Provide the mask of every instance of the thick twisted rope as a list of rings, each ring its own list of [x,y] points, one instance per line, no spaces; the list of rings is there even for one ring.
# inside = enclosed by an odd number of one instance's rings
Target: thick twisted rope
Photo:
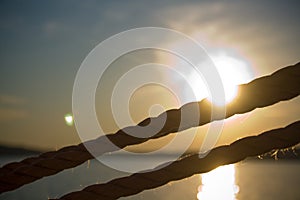
[[[36,157],[28,158],[19,162],[10,163],[0,168],[0,193],[18,188],[23,185],[34,181],[46,176],[52,175],[66,169],[75,167],[94,157],[88,152],[83,143],[77,145],[65,147],[57,151],[44,153]],[[248,112],[254,109],[269,106],[281,101],[292,99],[300,94],[300,63],[295,65],[286,67],[277,71],[271,75],[259,78],[247,84],[239,85],[239,95],[233,103],[226,106],[226,114],[225,119],[235,114],[239,114]],[[210,102],[206,100],[198,102],[188,103],[179,108],[166,111],[167,118],[163,128],[154,136],[147,138],[134,137],[125,133],[122,129],[113,134],[109,134],[87,142],[90,145],[95,145],[98,149],[98,155],[117,150],[117,149],[105,144],[106,137],[120,148],[145,142],[150,139],[162,137],[175,132],[194,127],[203,125],[215,120],[223,119],[224,117],[218,117],[212,118],[212,106]],[[199,123],[188,123],[183,126],[179,126],[181,118],[181,112],[191,112],[190,116],[194,116],[193,112],[200,110],[200,118]],[[138,124],[138,126],[144,126],[148,124],[150,120],[162,120],[162,114],[155,118],[148,118]],[[129,128],[135,128],[134,126]]]
[[[145,190],[155,188],[166,184],[171,181],[180,180],[191,176],[195,174],[204,173],[214,169],[219,166],[238,162],[246,158],[260,155],[275,149],[281,149],[293,146],[300,142],[300,121],[295,122],[286,127],[265,132],[257,136],[246,137],[238,140],[229,145],[220,146],[211,150],[207,156],[201,159],[198,154],[187,156],[170,164],[166,167],[162,168],[153,169],[153,171],[141,173],[136,173],[129,176],[115,179],[106,183],[93,185],[87,187],[80,191],[70,193],[60,198],[60,200],[110,200],[132,195],[139,193]]]

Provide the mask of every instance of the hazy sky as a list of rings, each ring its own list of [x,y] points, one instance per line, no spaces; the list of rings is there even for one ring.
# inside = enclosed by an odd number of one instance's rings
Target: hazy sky
[[[141,1],[34,1],[7,1],[0,1],[0,135],[0,144],[45,149],[52,149],[79,142],[75,128],[67,126],[64,121],[64,114],[72,112],[72,88],[77,71],[86,55],[100,42],[113,35],[132,28],[148,26],[156,26],[170,28],[180,31],[194,38],[204,46],[210,52],[223,52],[235,55],[249,64],[253,70],[253,78],[269,74],[282,67],[299,62],[300,48],[299,44],[300,26],[299,1],[219,1]],[[221,138],[225,142],[234,141],[236,138],[281,126],[297,120],[300,113],[299,105],[300,99],[296,98],[290,102],[280,103],[272,107],[255,111],[245,117],[237,117],[228,121]],[[115,130],[108,121],[107,130]],[[142,105],[136,101],[137,108]]]

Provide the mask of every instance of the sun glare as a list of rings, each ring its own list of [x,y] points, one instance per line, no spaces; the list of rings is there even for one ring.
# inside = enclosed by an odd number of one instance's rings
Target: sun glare
[[[223,99],[212,99],[212,95],[217,96],[215,91],[211,91],[205,76],[201,72],[201,68],[203,67],[203,63],[199,63],[199,72],[192,68],[188,62],[182,60],[182,59],[172,55],[162,55],[158,54],[160,59],[164,61],[174,69],[182,74],[187,80],[181,81],[171,73],[167,74],[169,78],[171,83],[177,83],[179,89],[174,93],[179,94],[184,96],[185,103],[193,101],[199,101],[205,98],[207,98],[213,103],[218,106],[223,106],[228,103],[232,102],[237,95],[238,91],[238,85],[247,83],[254,78],[254,70],[250,64],[243,55],[225,49],[221,50],[214,49],[207,52],[213,62],[221,79],[225,95]],[[180,43],[176,43],[174,49],[188,50],[188,46],[184,44]],[[188,93],[192,88],[193,94]]]
[[[202,185],[199,186],[198,191],[197,198],[200,200],[217,200],[221,199],[226,200],[235,200],[239,189],[235,182],[235,169],[234,165],[225,165],[227,166],[222,166],[210,172],[201,175]]]
[[[229,103],[236,97],[238,90],[238,85],[241,84],[245,83],[250,81],[252,77],[252,74],[250,69],[246,62],[241,59],[240,59],[224,54],[225,55],[212,56],[212,59],[219,73],[221,80],[223,84],[225,96],[225,103]],[[213,101],[218,105],[223,106],[224,102],[221,102],[217,100]]]

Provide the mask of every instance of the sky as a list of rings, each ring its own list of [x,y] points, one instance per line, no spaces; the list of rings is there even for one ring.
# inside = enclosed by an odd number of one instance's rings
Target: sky
[[[193,38],[198,42],[213,56],[220,54],[225,54],[244,61],[250,69],[251,79],[269,74],[283,67],[299,62],[300,49],[299,44],[300,26],[299,1],[153,1],[76,1],[8,1],[2,0],[0,4],[0,138],[0,145],[23,147],[43,150],[56,149],[65,146],[79,143],[80,139],[74,126],[66,126],[64,119],[64,115],[72,112],[72,91],[76,74],[81,64],[90,51],[102,41],[115,34],[129,29],[148,26],[170,28],[181,32]],[[228,143],[246,135],[257,134],[263,131],[283,126],[297,120],[300,113],[300,98],[296,98],[288,102],[279,103],[271,107],[256,110],[243,116],[236,116],[227,120],[222,134],[219,143]],[[164,53],[146,51],[126,56],[112,64],[112,72],[108,71],[106,77],[97,94],[97,111],[106,132],[112,132],[118,129],[112,120],[109,111],[108,95],[103,93],[111,88],[113,81],[122,73],[121,67],[138,63],[137,58],[146,61],[165,61],[159,56]],[[148,116],[148,108],[157,101],[164,104],[166,108],[172,108],[177,105],[170,100],[172,95],[162,88],[143,88],[131,102],[134,121],[138,121]],[[148,146],[158,146],[171,138],[166,137],[158,141],[162,143],[150,142]],[[197,130],[201,134],[206,126]],[[199,145],[196,140],[194,147]],[[156,89],[160,91],[153,94]]]

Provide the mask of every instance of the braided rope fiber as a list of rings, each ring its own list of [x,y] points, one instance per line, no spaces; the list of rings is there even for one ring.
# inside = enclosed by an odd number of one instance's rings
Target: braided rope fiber
[[[195,174],[204,173],[214,169],[219,166],[238,162],[248,157],[257,156],[268,152],[275,149],[281,149],[293,146],[300,142],[300,136],[299,132],[300,128],[300,120],[286,127],[265,132],[257,136],[250,136],[238,140],[229,145],[220,146],[211,150],[207,156],[201,159],[198,154],[190,155],[178,160],[163,168],[147,172],[136,173],[129,176],[115,179],[106,183],[93,185],[87,187],[80,191],[70,193],[60,198],[60,200],[94,200],[115,199],[136,194],[145,190],[155,188],[166,184],[171,181],[180,180],[191,176]]]
[[[65,147],[57,151],[47,152],[35,157],[28,158],[18,162],[10,163],[0,168],[0,193],[13,190],[25,184],[30,183],[43,177],[55,174],[63,170],[75,167],[94,157],[88,152],[83,143],[77,145]],[[254,109],[269,106],[281,101],[292,99],[300,94],[300,63],[286,67],[277,71],[271,75],[256,79],[249,83],[245,84],[239,86],[239,94],[233,103],[227,105],[225,119],[235,114],[239,114],[248,112]],[[151,139],[157,138],[186,129],[206,124],[216,120],[225,118],[216,116],[213,120],[211,112],[213,105],[206,99],[199,102],[194,102],[186,104],[179,108],[166,111],[167,118],[163,128],[154,136],[147,138],[134,137],[127,134],[121,129],[114,134],[109,134],[87,142],[96,146],[99,155],[117,150],[117,148],[113,148],[105,144],[106,137],[120,148],[145,142]],[[194,112],[200,109],[200,119],[198,124],[188,124],[179,128],[182,111]],[[148,118],[138,124],[138,126],[144,126],[152,119]],[[161,120],[162,114],[152,120]]]

